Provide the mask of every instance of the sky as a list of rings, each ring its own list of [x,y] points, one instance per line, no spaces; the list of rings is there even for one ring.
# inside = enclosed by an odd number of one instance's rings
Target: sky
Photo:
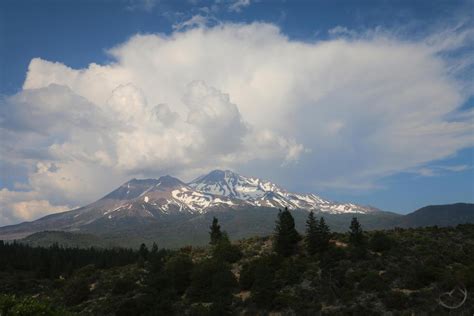
[[[0,225],[9,225],[92,203],[131,178],[147,178],[170,174],[186,181],[215,169],[230,169],[242,174],[270,180],[292,191],[315,193],[332,200],[358,203],[404,214],[426,205],[474,201],[474,1],[315,1],[195,0],[41,1],[7,0],[0,3]]]

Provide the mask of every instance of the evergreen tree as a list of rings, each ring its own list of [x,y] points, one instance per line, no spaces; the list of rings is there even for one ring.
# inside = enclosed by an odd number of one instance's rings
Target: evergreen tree
[[[330,232],[329,226],[326,223],[323,217],[321,217],[318,224],[318,228],[317,230],[319,234],[319,241],[318,248],[319,252],[323,252],[327,250],[329,248]]]
[[[219,241],[223,238],[223,234],[220,229],[220,226],[216,217],[213,217],[212,225],[210,227],[211,231],[210,232],[210,243],[211,245],[215,245],[219,243]]]
[[[306,229],[306,233],[305,244],[308,254],[313,255],[317,252],[318,241],[319,237],[318,230],[318,222],[315,217],[313,212],[311,211],[308,216],[306,223],[307,228]]]
[[[149,251],[148,250],[148,249],[144,243],[143,242],[140,246],[139,251],[139,255],[143,260],[147,260]]]
[[[362,228],[357,218],[358,217],[353,217],[351,222],[350,229],[350,241],[352,245],[356,246],[360,246],[362,245],[364,241],[364,237]]]
[[[152,255],[156,255],[158,252],[158,247],[156,243],[157,242],[153,242],[152,249],[151,248],[151,253]]]
[[[323,217],[319,220],[315,219],[313,212],[310,212],[307,222],[307,227],[306,246],[307,250],[310,255],[314,255],[316,253],[321,253],[325,251],[329,248],[330,230]]]
[[[294,218],[286,207],[284,211],[280,210],[278,214],[278,218],[276,223],[274,245],[274,250],[279,254],[283,256],[288,256],[292,255],[295,251],[297,243],[300,239],[299,235],[295,228]]]

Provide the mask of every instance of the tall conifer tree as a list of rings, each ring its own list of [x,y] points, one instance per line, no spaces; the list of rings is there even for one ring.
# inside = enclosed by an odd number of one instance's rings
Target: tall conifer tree
[[[350,242],[355,246],[360,246],[362,245],[364,241],[364,237],[362,228],[357,218],[358,217],[353,217],[351,222],[350,229]]]
[[[297,243],[300,239],[299,235],[295,228],[294,218],[286,207],[284,211],[279,210],[278,218],[276,223],[274,245],[274,250],[279,254],[283,256],[290,256],[295,252]]]
[[[219,243],[219,241],[223,238],[223,234],[220,229],[220,225],[218,223],[218,219],[215,217],[213,217],[212,225],[210,227],[210,243],[211,245],[215,245]]]
[[[319,245],[318,248],[319,252],[323,252],[327,250],[329,248],[330,232],[329,226],[325,223],[324,217],[321,217],[318,224],[319,241]]]
[[[318,242],[319,237],[318,234],[318,222],[315,217],[313,212],[311,211],[308,216],[308,218],[306,222],[306,233],[305,244],[308,254],[313,255],[317,252]]]

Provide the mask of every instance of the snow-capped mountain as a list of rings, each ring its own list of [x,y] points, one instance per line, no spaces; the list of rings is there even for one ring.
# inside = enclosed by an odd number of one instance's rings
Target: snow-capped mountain
[[[239,200],[226,196],[197,191],[179,179],[169,176],[163,176],[158,179],[133,179],[125,183],[98,201],[79,209],[79,212],[75,216],[76,222],[79,221],[83,224],[91,222],[103,217],[109,219],[113,219],[136,216],[142,218],[156,218],[163,215],[176,214],[202,214],[207,210],[225,206],[232,207],[239,204]]]
[[[132,179],[97,201],[80,208],[65,212],[48,215],[35,221],[0,228],[0,237],[5,239],[20,238],[35,232],[49,230],[108,232],[123,229],[127,231],[132,227],[140,229],[150,224],[170,222],[184,218],[192,219],[209,213],[218,212],[234,211],[232,217],[237,213],[247,214],[246,210],[252,210],[256,213],[262,213],[264,207],[266,210],[285,207],[302,212],[311,210],[333,215],[346,214],[383,214],[374,208],[347,203],[339,203],[326,200],[314,194],[303,194],[290,192],[270,182],[252,177],[245,177],[230,171],[215,170],[188,183],[170,176],[163,176],[157,179]],[[171,215],[185,215],[175,217]]]
[[[245,177],[228,170],[214,170],[208,174],[197,178],[189,183],[189,186],[200,192],[241,200],[249,205],[256,206],[275,207],[279,208],[286,207],[290,209],[301,209],[325,212],[333,214],[348,213],[370,213],[376,211],[374,208],[356,205],[351,203],[339,203],[330,201],[313,194],[308,194],[292,193],[270,182],[252,177]]]
[[[202,214],[212,211],[231,208],[236,209],[244,207],[264,207],[298,209],[334,214],[355,213],[367,214],[376,211],[375,209],[348,203],[338,203],[329,201],[312,194],[306,194],[292,193],[270,182],[251,177],[245,177],[228,170],[215,170],[188,183],[169,176],[164,176],[157,179],[130,180],[98,201],[85,207],[76,215],[75,219],[83,224],[103,217],[109,219],[136,216],[143,218],[154,218],[168,214]]]
[[[349,213],[358,213],[367,214],[375,211],[375,209],[348,203],[344,204],[329,201],[312,194],[306,194],[292,193],[270,182],[251,177],[245,177],[228,170],[215,170],[188,183],[185,183],[178,179],[170,176],[163,176],[158,179],[132,179],[98,201],[83,208],[75,217],[75,221],[83,224],[88,223],[102,217],[109,219],[136,216],[143,218],[154,218],[169,214],[202,214],[220,209],[250,207],[266,207],[310,210],[334,214]]]
[[[88,221],[103,217],[110,219],[134,216],[153,218],[168,214],[201,214],[219,209],[232,208],[236,209],[244,207],[266,207],[310,210],[334,214],[349,213],[358,213],[367,214],[375,211],[375,209],[348,203],[344,204],[329,201],[313,194],[306,194],[292,193],[270,182],[252,177],[245,177],[228,170],[215,170],[194,180],[187,184],[176,178],[169,176],[164,176],[157,179],[132,179],[98,201],[83,208],[79,214],[75,215],[77,220],[85,219]]]

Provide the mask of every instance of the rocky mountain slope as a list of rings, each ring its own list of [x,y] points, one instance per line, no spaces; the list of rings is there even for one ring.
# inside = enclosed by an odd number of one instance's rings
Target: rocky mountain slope
[[[287,207],[291,209],[298,229],[304,231],[309,209],[315,211],[318,216],[324,216],[334,231],[346,231],[352,216],[357,216],[365,229],[381,229],[399,226],[404,227],[433,225],[446,226],[474,222],[474,204],[462,204],[459,212],[459,205],[449,205],[434,207],[435,213],[423,209],[405,216],[349,203],[339,203],[326,200],[314,194],[292,193],[270,182],[250,177],[245,177],[229,171],[215,170],[188,183],[183,182],[170,176],[164,176],[157,179],[132,179],[99,200],[84,207],[62,213],[52,214],[37,220],[0,228],[0,240],[20,239],[38,232],[49,231],[62,231],[96,235],[101,237],[105,243],[130,246],[157,241],[163,246],[176,247],[188,244],[198,245],[206,243],[208,226],[213,216],[217,216],[232,238],[244,238],[249,236],[271,234],[279,208]]]
[[[233,209],[252,207],[284,208],[310,210],[332,214],[353,213],[367,214],[377,211],[376,209],[353,204],[332,202],[321,198],[313,194],[292,193],[270,182],[255,178],[242,176],[231,171],[214,170],[208,174],[200,177],[187,184],[176,178],[169,176],[164,176],[157,179],[132,180],[124,184],[100,200],[84,208],[77,217],[78,221],[84,218],[93,219],[104,217],[110,219],[135,216],[157,218],[163,215],[176,214],[202,214],[212,211],[232,208]]]
[[[265,209],[275,209],[287,207],[293,210],[302,210],[304,214],[311,210],[331,215],[346,214],[376,214],[381,212],[374,208],[347,203],[339,203],[326,200],[314,194],[293,193],[271,182],[252,177],[245,177],[230,171],[215,170],[188,183],[170,176],[163,176],[157,179],[132,179],[97,201],[86,206],[66,212],[49,215],[35,221],[0,228],[0,239],[15,239],[22,238],[32,233],[49,230],[77,231],[99,233],[104,233],[127,230],[128,234],[149,224],[157,224],[171,226],[182,220],[186,220],[209,213],[234,211],[239,212],[250,209],[256,212]],[[236,214],[232,212],[233,216],[242,217],[242,214]],[[267,213],[263,212],[255,217],[260,217]]]

